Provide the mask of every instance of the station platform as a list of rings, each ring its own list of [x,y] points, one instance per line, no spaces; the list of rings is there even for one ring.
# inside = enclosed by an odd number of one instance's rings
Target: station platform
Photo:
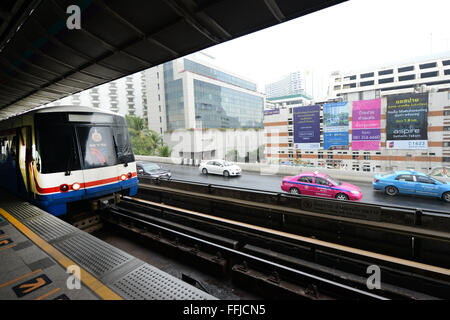
[[[0,300],[212,300],[216,298],[112,246],[42,210],[9,194],[2,192],[0,199]]]

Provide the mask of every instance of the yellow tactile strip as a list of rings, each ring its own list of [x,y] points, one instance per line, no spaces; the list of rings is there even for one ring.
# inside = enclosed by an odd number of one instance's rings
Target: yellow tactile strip
[[[66,269],[70,266],[77,264],[43,239],[23,224],[2,208],[0,208],[0,214],[21,232],[56,261],[63,267]],[[87,271],[80,267],[80,272],[81,282],[95,293],[101,298],[105,300],[122,300],[124,299],[117,294],[98,280]]]

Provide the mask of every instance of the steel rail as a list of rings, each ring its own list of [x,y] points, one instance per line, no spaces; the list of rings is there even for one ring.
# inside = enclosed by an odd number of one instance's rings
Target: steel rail
[[[125,219],[131,220],[134,222],[138,222],[148,227],[152,227],[159,230],[166,232],[174,236],[181,237],[209,247],[226,253],[232,256],[269,266],[280,271],[283,271],[293,275],[298,276],[324,284],[348,293],[350,296],[368,299],[385,300],[390,300],[390,299],[382,296],[351,287],[347,285],[321,277],[283,265],[234,249],[221,245],[172,229],[150,222],[140,218],[132,217],[127,213],[123,213],[116,209],[110,208],[108,212]]]

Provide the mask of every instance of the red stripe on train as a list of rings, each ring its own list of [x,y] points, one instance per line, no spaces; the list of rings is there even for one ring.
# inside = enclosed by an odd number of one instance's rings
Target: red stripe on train
[[[81,187],[80,188],[80,189],[98,186],[114,182],[122,181],[120,177],[122,176],[118,176],[118,177],[109,178],[83,183],[79,183]],[[38,193],[45,194],[52,193],[61,192],[60,187],[60,186],[44,188],[40,187],[36,179],[36,178],[35,174],[33,174],[36,187]],[[132,174],[132,178],[137,176],[137,172],[133,172]],[[76,183],[78,182],[73,182]]]

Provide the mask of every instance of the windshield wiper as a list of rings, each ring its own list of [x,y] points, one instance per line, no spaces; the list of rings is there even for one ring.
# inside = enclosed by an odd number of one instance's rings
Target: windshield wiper
[[[115,132],[114,132],[115,130],[113,128],[113,139],[114,147],[116,151],[116,154],[118,158],[119,162],[120,162],[125,158],[124,165],[124,167],[127,167],[128,165],[128,161],[127,163],[125,156],[124,158],[123,153],[119,151],[118,145],[116,141],[117,138]]]

